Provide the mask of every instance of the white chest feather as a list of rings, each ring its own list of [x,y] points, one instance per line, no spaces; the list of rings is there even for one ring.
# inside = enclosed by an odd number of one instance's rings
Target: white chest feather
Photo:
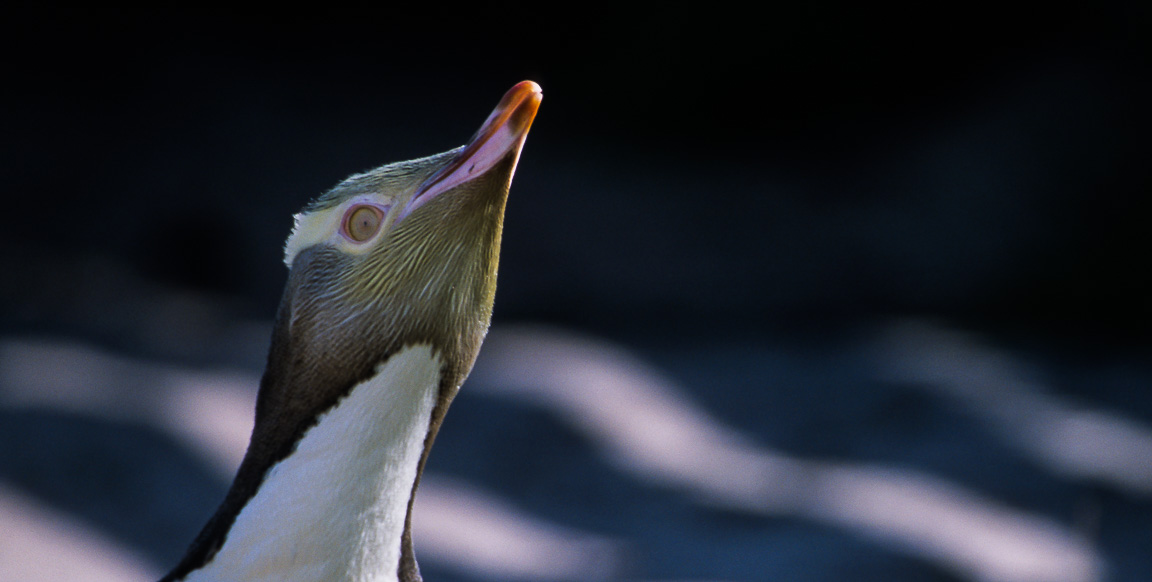
[[[442,363],[428,345],[403,348],[378,369],[376,375],[358,386],[304,434],[295,452],[272,468],[257,493],[239,514],[222,548],[204,568],[192,572],[186,580],[198,582],[214,580],[288,582],[322,581],[381,582],[397,580],[402,534],[410,496],[437,395]]]

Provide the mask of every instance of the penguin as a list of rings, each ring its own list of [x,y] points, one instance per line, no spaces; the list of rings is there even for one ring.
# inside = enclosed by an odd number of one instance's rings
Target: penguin
[[[468,144],[438,155],[391,164],[350,177],[309,203],[297,216],[283,258],[289,269],[256,402],[254,427],[246,453],[224,499],[182,559],[160,582],[421,581],[411,539],[412,508],[421,475],[445,413],[473,365],[491,320],[505,205],[524,141],[542,100],[542,91],[535,82],[523,81],[510,89]]]

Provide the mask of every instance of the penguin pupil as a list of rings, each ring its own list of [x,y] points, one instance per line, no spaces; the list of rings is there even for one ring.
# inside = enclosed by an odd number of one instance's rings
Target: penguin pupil
[[[362,242],[374,235],[380,224],[381,218],[378,210],[368,206],[362,206],[353,210],[347,225],[346,229],[350,238],[358,242]]]

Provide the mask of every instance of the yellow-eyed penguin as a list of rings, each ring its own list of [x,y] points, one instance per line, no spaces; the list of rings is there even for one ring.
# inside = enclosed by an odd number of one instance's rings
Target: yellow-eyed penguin
[[[261,381],[250,444],[227,496],[180,562],[162,581],[421,581],[413,553],[410,528],[414,495],[433,440],[449,405],[473,365],[491,318],[505,202],[523,143],[543,96],[538,85],[526,80],[511,89],[467,145],[442,154],[391,164],[348,178],[299,212],[284,252],[289,275],[277,315],[266,369]]]

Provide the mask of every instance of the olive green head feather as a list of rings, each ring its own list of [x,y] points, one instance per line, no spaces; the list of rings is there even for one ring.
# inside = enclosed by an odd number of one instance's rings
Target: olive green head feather
[[[296,218],[294,231],[286,243],[285,260],[292,272],[285,301],[292,301],[289,334],[331,335],[332,342],[349,341],[340,339],[391,336],[390,345],[424,340],[470,363],[491,317],[505,202],[523,142],[540,102],[540,88],[533,83],[525,81],[512,89],[467,146],[425,158],[391,164],[350,177],[309,204]],[[357,346],[332,346],[333,351],[346,355]]]

